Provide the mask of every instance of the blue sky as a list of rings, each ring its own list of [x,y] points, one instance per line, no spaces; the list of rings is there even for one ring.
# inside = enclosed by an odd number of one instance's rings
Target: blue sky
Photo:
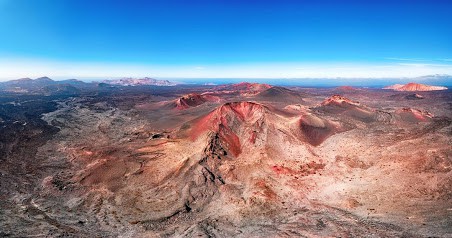
[[[45,75],[57,77],[110,77],[133,76],[172,77],[374,77],[411,77],[435,73],[452,75],[452,1],[385,1],[238,1],[234,0],[182,1],[148,1],[24,0],[0,0],[0,78]]]

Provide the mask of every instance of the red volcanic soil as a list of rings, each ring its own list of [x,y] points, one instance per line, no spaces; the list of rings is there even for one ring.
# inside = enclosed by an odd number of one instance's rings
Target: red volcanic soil
[[[233,132],[231,128],[222,124],[220,124],[218,130],[220,140],[227,150],[233,154],[234,156],[238,156],[241,152],[242,149],[239,137]]]
[[[300,128],[303,136],[306,141],[310,144],[314,146],[318,146],[329,137],[340,130],[333,124],[326,120],[317,117],[312,115],[305,115],[300,118],[299,123]]]
[[[349,99],[345,97],[338,95],[333,95],[325,100],[320,104],[323,106],[335,106],[344,108],[348,108],[351,106],[358,106],[360,105],[359,102],[356,102]]]
[[[431,113],[410,108],[404,108],[397,110],[395,113],[401,117],[402,121],[411,122],[424,122],[431,121],[431,120],[433,116]]]
[[[343,114],[365,122],[369,122],[374,120],[375,114],[374,116],[374,111],[360,104],[359,102],[353,101],[345,97],[338,95],[334,95],[322,102],[320,107],[317,108],[329,113],[338,114]]]
[[[446,87],[438,86],[432,86],[423,84],[413,83],[409,83],[404,85],[399,84],[388,86],[382,89],[392,89],[396,91],[430,91],[443,90],[447,90],[447,88]]]
[[[200,135],[208,131],[211,131],[218,134],[226,149],[231,152],[234,156],[238,156],[241,152],[241,143],[238,135],[237,134],[240,128],[244,124],[250,124],[256,127],[259,127],[259,120],[263,118],[264,114],[268,109],[263,105],[252,102],[234,102],[230,103],[226,103],[203,117],[194,122],[190,132],[191,139],[195,139]],[[248,140],[252,143],[255,141],[256,137],[255,131],[251,131],[246,135],[249,136]]]
[[[297,171],[294,170],[290,168],[283,166],[277,165],[275,165],[271,167],[272,171],[279,175],[284,174],[282,175],[292,174],[296,174]]]
[[[350,92],[357,91],[359,90],[351,86],[341,86],[334,89],[337,91],[346,92]]]
[[[219,101],[219,98],[215,96],[210,95],[206,95],[200,94],[193,93],[186,95],[179,98],[175,100],[175,108],[179,110],[182,110],[198,106],[206,102],[211,101]]]
[[[265,181],[264,179],[258,179],[254,184],[255,187],[257,188],[255,192],[252,193],[255,195],[260,196],[266,199],[267,200],[276,200],[278,196],[277,195]]]
[[[227,103],[211,112],[205,116],[193,121],[187,134],[194,140],[203,134],[209,131],[214,132],[219,138],[222,144],[232,155],[237,156],[241,153],[242,147],[244,143],[255,144],[260,131],[262,131],[262,124],[269,123],[265,117],[266,113],[275,113],[264,105],[252,102],[235,102],[231,103]],[[325,119],[322,119],[311,114],[304,114],[299,120],[296,132],[300,139],[314,146],[318,146],[330,136],[343,130],[339,124],[331,122]]]

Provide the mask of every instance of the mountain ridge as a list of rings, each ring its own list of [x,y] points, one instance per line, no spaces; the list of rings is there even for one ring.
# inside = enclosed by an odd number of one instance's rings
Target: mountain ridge
[[[384,87],[383,89],[391,89],[397,91],[433,91],[446,90],[449,88],[442,86],[435,86],[410,82],[411,83],[403,84],[396,84]]]

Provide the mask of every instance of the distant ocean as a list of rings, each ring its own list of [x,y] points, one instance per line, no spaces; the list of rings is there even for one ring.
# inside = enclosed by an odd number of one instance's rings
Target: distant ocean
[[[191,84],[203,84],[207,85],[224,84],[246,82],[265,83],[273,85],[286,86],[318,87],[354,86],[359,87],[374,87],[378,88],[394,84],[403,84],[411,82],[452,87],[452,77],[448,78],[444,78],[422,79],[423,80],[408,78],[385,78],[381,79],[375,78],[350,79],[346,78],[158,78],[161,79],[167,79],[175,82]]]

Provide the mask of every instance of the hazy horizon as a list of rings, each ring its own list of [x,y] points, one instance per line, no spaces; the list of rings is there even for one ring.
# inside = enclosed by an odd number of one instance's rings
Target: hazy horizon
[[[452,87],[452,75],[426,75],[421,77],[407,78],[374,78],[370,81],[369,78],[238,78],[183,78],[161,77],[148,77],[160,80],[165,80],[182,85],[184,84],[203,85],[212,85],[231,84],[244,82],[257,83],[264,83],[279,86],[294,86],[317,87],[331,87],[344,86],[367,87],[382,87],[394,84],[404,84],[413,82],[416,83]],[[146,78],[144,77],[100,77],[96,78],[90,77],[83,78],[67,77],[48,77],[53,80],[58,81],[69,80],[74,79],[89,83],[101,82],[111,80],[126,78]],[[26,77],[24,78],[36,79],[49,76],[42,76],[34,78]],[[8,79],[0,82],[4,82],[18,79]]]

